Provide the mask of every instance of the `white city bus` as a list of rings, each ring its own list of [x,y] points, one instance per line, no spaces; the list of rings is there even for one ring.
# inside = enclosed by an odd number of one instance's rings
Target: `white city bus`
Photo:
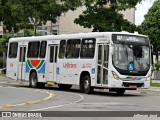
[[[29,81],[29,85],[32,87],[43,87],[47,84],[52,83],[58,84],[59,88],[64,89],[70,89],[74,85],[79,85],[82,92],[87,93],[92,92],[94,88],[107,88],[111,91],[115,91],[119,94],[123,94],[127,90],[135,90],[138,88],[150,88],[151,68],[151,51],[150,42],[147,36],[132,33],[124,32],[94,32],[92,33],[84,33],[65,35],[57,35],[41,36],[31,37],[11,38],[9,42],[7,60],[7,76],[13,79],[19,80],[24,80]]]

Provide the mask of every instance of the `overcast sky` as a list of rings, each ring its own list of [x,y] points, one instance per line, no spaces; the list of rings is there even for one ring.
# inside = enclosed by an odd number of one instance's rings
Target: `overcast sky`
[[[143,21],[144,19],[144,15],[147,14],[149,8],[153,5],[154,1],[155,0],[145,0],[143,1],[142,2],[142,3],[137,5],[136,7],[135,16],[135,23],[136,25],[140,25]]]

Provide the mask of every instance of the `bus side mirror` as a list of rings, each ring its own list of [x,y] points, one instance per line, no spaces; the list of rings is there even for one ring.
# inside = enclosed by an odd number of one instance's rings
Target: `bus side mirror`
[[[151,64],[153,65],[154,64],[153,57],[153,45],[151,43],[150,47],[151,51]]]

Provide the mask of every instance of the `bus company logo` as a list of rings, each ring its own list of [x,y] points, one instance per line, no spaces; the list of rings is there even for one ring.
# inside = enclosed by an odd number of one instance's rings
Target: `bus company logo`
[[[36,68],[37,71],[38,69],[38,72],[43,73],[45,73],[45,61],[43,60],[27,60],[26,67],[26,72],[29,72],[31,70],[29,69]]]
[[[10,63],[10,67],[13,67],[13,63]]]
[[[83,68],[92,68],[92,64],[90,63],[85,63],[87,64],[83,64],[82,67]]]
[[[77,65],[76,64],[64,63],[63,64],[63,68],[77,68]]]
[[[42,65],[44,62],[44,60],[27,60],[27,62],[30,68],[34,68],[39,69]]]

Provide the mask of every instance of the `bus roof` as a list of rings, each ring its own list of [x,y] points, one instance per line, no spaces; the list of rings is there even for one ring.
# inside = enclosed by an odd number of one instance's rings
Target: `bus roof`
[[[122,31],[124,32],[93,32],[85,33],[69,34],[53,35],[40,36],[24,37],[10,38],[9,42],[17,42],[21,41],[23,42],[27,41],[31,41],[35,40],[33,41],[47,40],[51,40],[55,39],[53,40],[69,39],[85,38],[101,37],[105,37],[109,35],[116,34],[120,34],[135,35],[142,36],[147,37],[147,36],[139,34],[135,33],[137,34],[133,33],[126,32]]]

